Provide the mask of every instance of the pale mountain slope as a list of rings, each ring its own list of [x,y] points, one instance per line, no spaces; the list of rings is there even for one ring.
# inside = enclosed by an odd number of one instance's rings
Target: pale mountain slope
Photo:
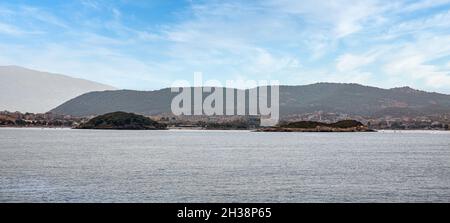
[[[115,90],[115,88],[110,86],[86,80],[74,78],[62,75],[37,71],[15,66],[0,66],[0,110],[27,112],[46,112],[66,101],[73,98],[88,92],[110,90]]]

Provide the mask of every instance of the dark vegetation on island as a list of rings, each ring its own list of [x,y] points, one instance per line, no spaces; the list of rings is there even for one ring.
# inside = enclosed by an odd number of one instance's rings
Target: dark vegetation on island
[[[259,129],[256,131],[267,132],[371,132],[375,131],[366,126],[360,122],[355,120],[344,120],[334,123],[326,123],[311,121],[305,121],[293,122],[281,124],[275,127],[268,127]]]
[[[167,128],[165,124],[162,124],[158,122],[144,116],[131,113],[121,112],[112,112],[114,113],[109,113],[95,117],[91,119],[87,122],[83,123],[76,127],[78,129],[106,129],[129,130],[162,130]]]
[[[339,128],[347,128],[360,127],[365,125],[360,122],[355,120],[344,120],[334,123],[326,123],[311,121],[305,121],[293,122],[285,124],[281,124],[280,127],[289,128],[301,128],[310,129],[315,128],[318,126],[324,127]]]
[[[247,130],[255,127],[249,125],[247,122],[243,121],[240,122],[236,121],[235,122],[221,123],[205,123],[201,126],[205,129],[214,130]]]

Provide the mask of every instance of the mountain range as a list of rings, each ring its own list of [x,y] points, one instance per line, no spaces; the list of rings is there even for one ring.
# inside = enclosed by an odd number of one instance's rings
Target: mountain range
[[[388,115],[393,116],[414,116],[450,113],[450,95],[421,91],[406,87],[385,89],[355,84],[321,83],[299,86],[280,86],[280,116],[284,116],[322,111],[322,112],[379,117]],[[79,116],[97,115],[117,111],[130,112],[147,115],[152,115],[171,112],[171,99],[178,93],[172,93],[169,88],[159,90],[153,91],[143,91],[123,90],[96,92],[90,92],[70,100],[55,108],[50,112]],[[205,93],[203,97],[209,94]]]
[[[171,113],[171,104],[173,97],[178,93],[172,93],[169,88],[151,91],[118,90],[114,87],[86,80],[74,78],[68,76],[37,71],[15,66],[0,66],[0,110],[41,113],[49,111],[54,113],[78,116],[85,116],[98,115],[118,111],[131,112],[146,115],[152,115],[166,113]],[[328,113],[337,113],[375,117],[388,116],[409,116],[430,115],[450,113],[450,95],[416,90],[409,87],[386,89],[355,84],[322,83],[297,86],[280,86],[280,112],[281,116],[310,113],[320,111]],[[244,90],[248,101],[248,90]],[[210,93],[204,93],[204,98]],[[232,89],[236,92],[242,90]],[[223,90],[222,87],[215,90]]]
[[[16,66],[0,66],[0,110],[40,113],[45,112],[71,99],[87,92],[109,90],[115,90],[116,88],[106,85],[86,80],[74,78],[68,76],[37,71]]]

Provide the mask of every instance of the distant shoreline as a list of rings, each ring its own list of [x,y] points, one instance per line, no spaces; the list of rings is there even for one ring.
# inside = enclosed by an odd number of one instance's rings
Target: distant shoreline
[[[360,132],[377,132],[377,130],[372,129],[368,129],[348,128],[264,128],[260,129],[257,129],[256,132],[316,132],[321,133],[325,132],[336,133],[342,133],[347,132],[345,133]]]
[[[293,132],[302,133],[363,133],[368,131],[356,131],[338,132],[324,131],[320,132],[316,131],[259,131],[256,129],[208,129],[204,128],[184,127],[168,127],[166,131],[222,131],[226,132],[227,131],[234,131],[257,132],[278,132],[295,133]],[[450,130],[428,129],[408,129],[404,130],[382,129],[374,129],[373,128],[374,132],[383,133],[403,133],[426,132],[431,132],[450,133]],[[0,129],[23,129],[46,130],[81,130],[76,128],[66,127],[36,127],[34,126],[30,127],[8,126],[0,126]],[[91,129],[94,130],[104,130],[102,129]],[[126,130],[119,130],[117,131],[128,131]],[[140,131],[138,130],[129,130],[132,131]],[[88,128],[83,130],[89,130]],[[109,129],[112,130],[117,130],[115,129]],[[146,131],[145,129],[141,131]]]
[[[4,129],[8,128],[19,129],[72,129],[72,127],[63,126],[59,127],[60,126],[56,127],[42,126],[0,126],[0,129],[4,128]]]

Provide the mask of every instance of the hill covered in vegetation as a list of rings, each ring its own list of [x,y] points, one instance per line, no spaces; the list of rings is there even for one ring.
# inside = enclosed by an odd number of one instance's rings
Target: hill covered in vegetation
[[[166,126],[151,119],[144,116],[131,113],[121,112],[114,112],[98,116],[89,120],[89,121],[80,125],[75,128],[82,129],[108,129],[131,130],[159,130],[166,129]]]
[[[397,117],[407,116],[412,117],[448,113],[450,109],[450,95],[426,92],[412,89],[407,87],[400,88],[384,89],[354,84],[320,83],[311,85],[297,86],[279,86],[280,114],[282,118],[290,115],[312,113],[320,111],[324,113],[335,113],[374,117],[392,116]],[[52,113],[76,116],[86,116],[103,114],[116,111],[132,112],[137,114],[152,115],[171,113],[171,100],[179,93],[172,93],[169,88],[153,91],[140,91],[122,90],[87,93],[66,102],[52,110]],[[249,92],[245,90],[247,102]],[[233,89],[236,93],[243,90]],[[204,93],[203,98],[210,94]],[[226,94],[224,94],[224,101],[226,101]],[[224,91],[223,87],[218,89]]]

